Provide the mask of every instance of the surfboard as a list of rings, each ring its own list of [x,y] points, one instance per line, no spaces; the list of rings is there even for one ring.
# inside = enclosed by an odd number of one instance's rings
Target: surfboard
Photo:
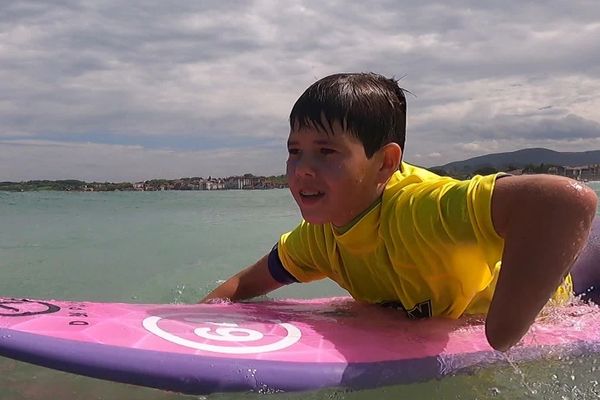
[[[310,300],[281,300],[250,303],[229,303],[194,305],[134,304],[0,298],[0,355],[47,367],[92,377],[192,394],[239,391],[298,391],[332,387],[367,388],[437,379],[506,361],[506,356],[496,352],[487,344],[481,319],[468,318],[456,320],[437,318],[410,321],[404,312],[379,306],[358,304],[349,297]],[[594,306],[569,306],[539,319],[522,342],[509,352],[509,357],[515,361],[596,353],[600,352],[600,314]]]

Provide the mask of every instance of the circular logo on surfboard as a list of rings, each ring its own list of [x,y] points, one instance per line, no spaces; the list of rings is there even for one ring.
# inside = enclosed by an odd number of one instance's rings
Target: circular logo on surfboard
[[[29,316],[41,314],[47,314],[56,312],[60,310],[60,307],[50,303],[35,300],[8,298],[0,298],[0,316],[5,317],[16,317]]]
[[[300,329],[291,324],[274,321],[263,321],[256,323],[245,321],[212,321],[202,318],[196,314],[179,314],[160,317],[156,316],[147,317],[143,322],[144,329],[172,343],[193,349],[222,354],[258,354],[286,349],[298,342],[302,335]]]

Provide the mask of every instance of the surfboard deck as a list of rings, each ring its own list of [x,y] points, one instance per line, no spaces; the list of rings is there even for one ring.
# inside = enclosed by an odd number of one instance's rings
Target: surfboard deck
[[[350,297],[312,300],[283,300],[249,303],[229,303],[196,305],[134,304],[0,298],[0,355],[47,367],[92,377],[192,394],[238,391],[298,391],[332,387],[365,388],[430,380],[506,361],[506,357],[494,351],[486,342],[482,320],[471,318],[456,320],[437,318],[422,320],[409,320],[402,311],[355,303]],[[525,360],[600,352],[600,314],[595,306],[572,306],[554,310],[550,316],[539,319],[522,342],[509,352],[511,360]]]

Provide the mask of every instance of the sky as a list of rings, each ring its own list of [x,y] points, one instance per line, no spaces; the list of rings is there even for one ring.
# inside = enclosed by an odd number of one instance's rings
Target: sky
[[[78,179],[90,181],[130,181],[197,176],[274,175],[284,174],[289,113],[294,102],[309,85],[328,74],[343,72],[374,72],[401,79],[399,84],[408,91],[407,141],[403,159],[422,166],[435,166],[480,155],[539,146],[559,151],[600,150],[600,6],[597,1],[474,1],[460,0],[445,2],[381,0],[365,1],[188,1],[11,1],[0,4],[0,182],[40,179]]]

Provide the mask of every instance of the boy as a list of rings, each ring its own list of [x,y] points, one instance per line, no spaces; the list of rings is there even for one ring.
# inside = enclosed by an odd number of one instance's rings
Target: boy
[[[401,161],[404,149],[406,106],[404,93],[395,80],[378,75],[361,73],[329,75],[310,86],[298,100],[291,111],[288,144],[287,176],[290,190],[305,219],[292,231],[283,235],[269,254],[228,280],[205,297],[202,302],[215,298],[244,299],[267,293],[291,282],[306,282],[327,277],[335,281],[359,301],[401,306],[410,317],[446,316],[456,318],[465,313],[487,313],[486,334],[491,347],[504,351],[519,341],[550,297],[565,297],[571,290],[570,268],[585,243],[596,211],[597,201],[595,193],[583,185],[562,177],[540,175],[532,176],[491,175],[463,181],[439,176]]]

